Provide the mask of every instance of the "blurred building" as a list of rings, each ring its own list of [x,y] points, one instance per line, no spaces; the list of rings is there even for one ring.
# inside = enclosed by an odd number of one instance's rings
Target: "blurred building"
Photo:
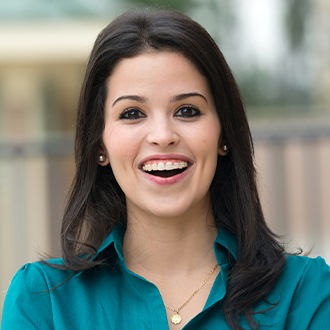
[[[83,10],[81,5],[57,1],[58,4],[45,6],[44,1],[19,1],[12,3],[0,3],[0,259],[2,264],[0,271],[0,307],[2,311],[2,302],[11,278],[19,266],[27,262],[37,260],[41,254],[47,253],[51,255],[59,255],[59,233],[65,198],[73,176],[74,167],[73,156],[73,136],[77,97],[88,56],[96,37],[107,21],[112,19],[115,15],[110,13],[106,20],[87,9]]]
[[[74,174],[73,141],[77,97],[87,58],[96,37],[104,25],[124,9],[115,1],[109,1],[105,7],[90,4],[86,1],[67,2],[58,0],[47,5],[42,1],[16,1],[14,6],[5,1],[0,6],[0,265],[0,307],[10,280],[20,265],[38,259],[40,253],[59,254],[59,231],[66,195]],[[321,254],[330,261],[330,112],[329,108],[330,102],[330,29],[329,25],[330,5],[326,0],[312,1],[310,34],[316,59],[314,72],[318,82],[314,92],[315,106],[323,110],[299,118],[297,111],[292,118],[251,118],[253,134],[255,138],[257,168],[260,174],[260,193],[267,220],[272,228],[280,234],[287,235],[286,241],[308,249],[314,246],[313,254]],[[314,38],[313,34],[320,34],[320,38]]]

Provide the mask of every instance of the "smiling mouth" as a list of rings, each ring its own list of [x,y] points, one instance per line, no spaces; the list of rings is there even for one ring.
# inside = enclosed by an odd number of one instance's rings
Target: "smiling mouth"
[[[173,162],[169,161],[165,162],[160,161],[162,162],[156,162],[146,163],[142,166],[142,170],[147,173],[154,176],[162,177],[166,178],[174,176],[179,174],[183,172],[188,168],[190,164],[188,162],[182,161],[178,162],[178,161]]]

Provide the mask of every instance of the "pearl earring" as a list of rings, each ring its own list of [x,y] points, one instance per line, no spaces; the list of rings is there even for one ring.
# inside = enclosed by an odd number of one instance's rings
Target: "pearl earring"
[[[225,143],[223,146],[223,151],[228,151],[228,147]]]
[[[100,154],[102,155],[99,155],[99,162],[103,163],[106,159],[104,155]]]

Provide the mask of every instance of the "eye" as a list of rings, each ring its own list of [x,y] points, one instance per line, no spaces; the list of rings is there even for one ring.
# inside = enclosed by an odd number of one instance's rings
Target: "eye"
[[[201,115],[201,114],[200,110],[192,106],[186,105],[181,107],[180,107],[178,111],[175,114],[176,117],[188,118],[192,118]]]
[[[129,120],[135,120],[143,118],[147,117],[146,116],[143,112],[136,108],[129,108],[131,109],[127,109],[122,112],[119,117],[120,119]]]

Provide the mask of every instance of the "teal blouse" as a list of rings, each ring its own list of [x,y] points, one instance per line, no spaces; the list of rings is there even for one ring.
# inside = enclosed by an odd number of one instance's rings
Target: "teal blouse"
[[[159,291],[155,285],[127,269],[123,256],[122,245],[124,230],[117,226],[106,239],[98,250],[98,254],[105,253],[112,255],[114,262],[107,266],[98,266],[93,269],[76,274],[68,280],[69,272],[55,269],[39,262],[28,264],[22,267],[14,277],[6,295],[3,312],[2,330],[37,329],[43,330],[52,329],[114,329],[118,330],[152,329],[163,330],[168,329],[168,324],[165,307]],[[318,329],[330,329],[330,268],[321,257],[315,259],[299,256],[288,256],[285,268],[277,283],[267,298],[269,302],[278,303],[275,307],[263,313],[255,313],[255,319],[260,325],[260,329]],[[186,325],[184,329],[204,330],[229,329],[221,309],[221,303],[226,293],[226,283],[228,271],[228,252],[235,258],[237,254],[237,244],[232,235],[221,229],[214,243],[214,250],[221,270],[215,281],[203,310]],[[255,307],[255,311],[268,310],[269,304],[261,302]],[[244,319],[242,325],[244,329],[250,329]],[[61,264],[61,258],[51,261]]]

